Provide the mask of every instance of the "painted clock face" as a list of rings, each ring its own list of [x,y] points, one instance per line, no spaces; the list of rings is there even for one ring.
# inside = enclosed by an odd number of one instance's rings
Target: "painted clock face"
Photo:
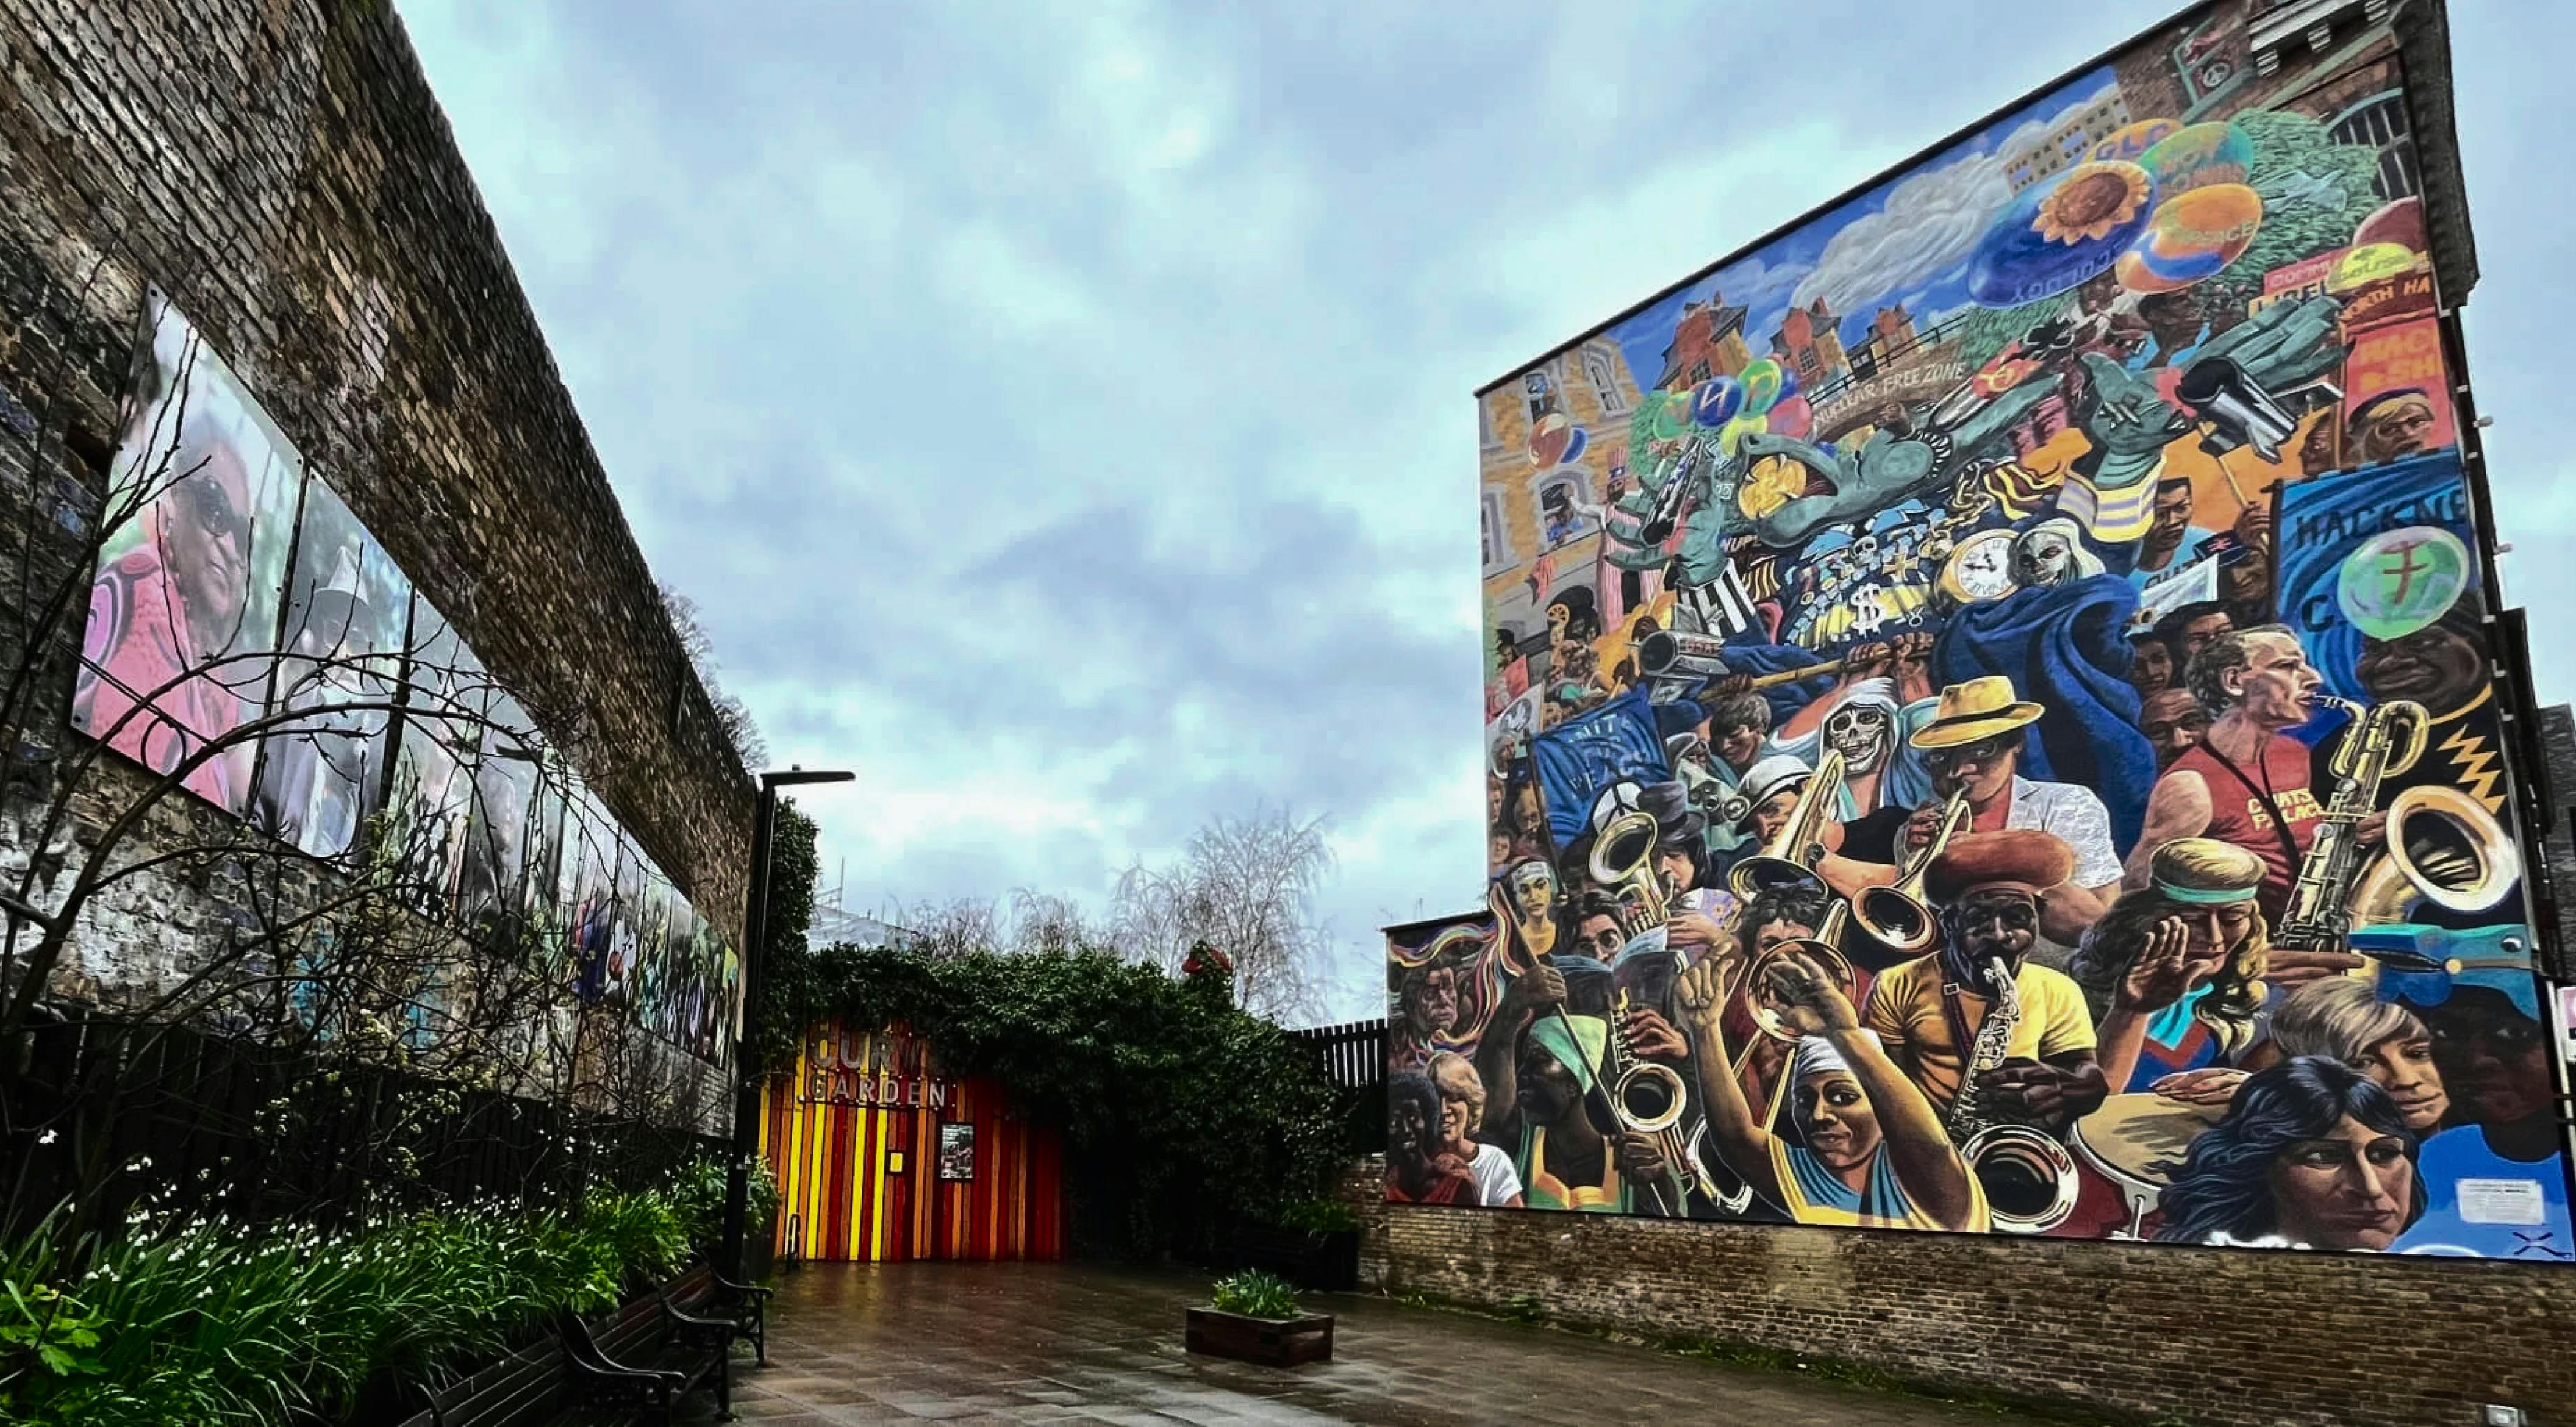
[[[1989,601],[2011,593],[2016,587],[2010,572],[2010,555],[2013,537],[2009,530],[1989,530],[1970,536],[1957,546],[1943,570],[1942,583],[1953,597],[1964,603]]]

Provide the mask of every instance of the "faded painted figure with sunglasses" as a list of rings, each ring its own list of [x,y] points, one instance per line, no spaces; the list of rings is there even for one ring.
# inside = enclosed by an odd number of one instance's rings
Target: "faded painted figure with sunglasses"
[[[192,430],[169,462],[171,471],[184,472],[142,510],[145,541],[102,569],[92,587],[80,675],[74,697],[74,722],[155,771],[167,774],[203,745],[220,739],[244,722],[267,677],[267,665],[254,661],[219,664],[243,632],[251,563],[250,483],[241,458],[226,441],[208,431]],[[183,781],[196,794],[235,812],[244,807],[254,751],[246,741],[201,762]]]

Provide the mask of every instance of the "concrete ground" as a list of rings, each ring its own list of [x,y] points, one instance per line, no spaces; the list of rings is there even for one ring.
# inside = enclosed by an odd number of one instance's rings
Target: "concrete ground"
[[[756,1369],[738,1349],[734,1403],[742,1421],[780,1426],[905,1421],[1315,1424],[1345,1422],[1415,1426],[1654,1423],[1668,1427],[1942,1427],[2023,1422],[1995,1412],[1716,1365],[1679,1355],[1354,1295],[1311,1295],[1309,1306],[1337,1315],[1334,1361],[1284,1371],[1189,1355],[1182,1350],[1183,1308],[1205,1300],[1207,1276],[1088,1264],[817,1264],[783,1275],[771,1310],[769,1367]],[[700,1394],[687,1421],[712,1421],[713,1404]]]

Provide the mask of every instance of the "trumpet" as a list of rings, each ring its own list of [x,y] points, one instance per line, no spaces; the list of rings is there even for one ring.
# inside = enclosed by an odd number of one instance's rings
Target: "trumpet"
[[[1853,901],[1852,921],[1865,934],[1895,952],[1911,955],[1927,950],[1937,937],[1937,923],[1923,896],[1928,868],[1972,817],[1965,790],[1952,794],[1934,837],[1905,867],[1895,885],[1863,888]]]
[[[1614,817],[1597,835],[1586,865],[1591,879],[1610,891],[1618,911],[1614,914],[1623,934],[1631,940],[1664,926],[1667,918],[1666,894],[1652,860],[1659,829],[1653,814],[1634,809]]]
[[[1812,881],[1826,850],[1820,839],[1829,797],[1840,790],[1843,781],[1844,759],[1839,751],[1828,751],[1820,761],[1781,830],[1756,853],[1741,860],[1729,871],[1730,888],[1738,898],[1749,899],[1762,889]]]

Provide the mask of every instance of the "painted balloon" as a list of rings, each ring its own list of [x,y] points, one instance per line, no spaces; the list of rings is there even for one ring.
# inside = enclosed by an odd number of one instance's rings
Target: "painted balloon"
[[[1728,455],[1736,454],[1744,437],[1768,433],[1769,421],[1762,415],[1746,414],[1737,416],[1720,429],[1717,440],[1721,452]]]
[[[2167,201],[2185,192],[2210,185],[2244,185],[2253,159],[2253,144],[2243,129],[2230,122],[2195,124],[2176,131],[2149,148],[2137,161],[2155,181],[2158,196]]]
[[[2449,531],[2430,526],[2410,526],[2382,533],[2367,540],[2343,560],[2336,596],[2346,618],[2367,637],[2383,641],[2398,639],[2432,625],[2451,609],[2470,582],[2471,565],[2466,545]]]
[[[1692,400],[1692,419],[1697,426],[1709,429],[1721,429],[1744,408],[1745,389],[1733,378],[1721,376],[1702,383],[1694,389]]]
[[[2156,144],[2181,128],[2179,121],[2169,118],[2152,118],[2134,122],[2114,131],[2095,143],[2086,153],[2087,159],[2135,161]]]
[[[1813,430],[1813,412],[1807,398],[1802,394],[1787,396],[1779,400],[1763,416],[1770,434],[1796,439],[1805,439]]]
[[[2023,191],[1981,238],[1970,259],[1966,285],[1969,296],[1984,307],[2014,308],[2071,289],[2109,269],[2148,225],[2155,186],[2143,167],[2122,161],[2094,161],[2076,166],[2052,183]]]
[[[1530,459],[1539,469],[1550,469],[1579,458],[1588,443],[1584,429],[1576,425],[1563,412],[1549,412],[1532,425],[1527,442]]]
[[[2193,189],[2158,205],[2145,230],[2118,260],[2119,280],[2128,290],[2142,294],[2176,290],[2216,275],[2237,259],[2254,240],[2263,216],[2263,206],[2257,190],[2241,184],[2220,184]]]
[[[1744,414],[1759,415],[1769,411],[1780,396],[1784,380],[1784,370],[1778,362],[1769,358],[1759,358],[1747,364],[1737,376],[1744,393],[1742,407]]]

